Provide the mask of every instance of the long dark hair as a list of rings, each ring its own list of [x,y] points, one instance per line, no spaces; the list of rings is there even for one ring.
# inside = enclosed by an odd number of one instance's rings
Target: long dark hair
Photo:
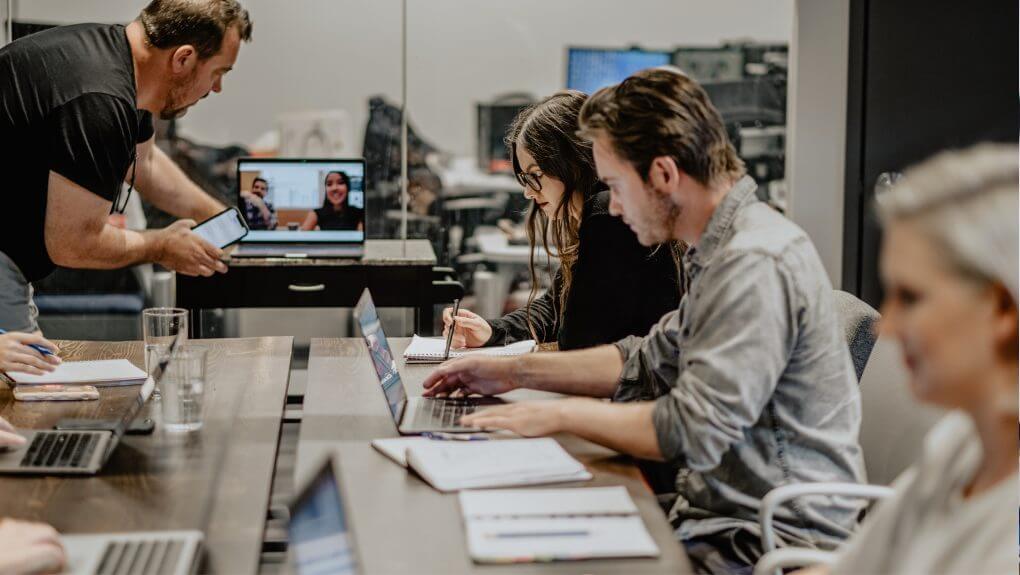
[[[532,155],[543,174],[564,183],[564,193],[556,209],[556,218],[551,221],[533,201],[527,215],[526,230],[531,248],[529,258],[531,289],[527,304],[527,321],[533,338],[538,339],[532,321],[531,307],[539,288],[535,265],[535,250],[539,237],[546,255],[547,268],[551,269],[551,254],[548,243],[550,235],[560,261],[561,285],[553,285],[554,299],[558,304],[558,319],[561,320],[572,279],[573,266],[577,258],[580,214],[570,214],[571,206],[575,204],[574,197],[580,197],[583,203],[606,188],[597,177],[592,151],[592,144],[577,136],[579,112],[587,97],[584,93],[577,91],[560,91],[521,111],[508,129],[506,141],[514,171],[518,174],[523,172],[517,158],[517,147],[521,146]]]
[[[334,170],[326,173],[324,180],[324,195],[323,204],[321,209],[327,209],[334,211],[342,211],[346,209],[346,203],[351,191],[351,185],[349,176],[344,171]],[[348,191],[343,204],[340,210],[335,209],[332,203],[329,202],[328,195],[325,190],[326,182],[331,174],[339,174]]]

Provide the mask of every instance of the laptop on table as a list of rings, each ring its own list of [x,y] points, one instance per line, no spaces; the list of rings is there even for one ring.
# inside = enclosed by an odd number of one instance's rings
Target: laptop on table
[[[92,475],[97,474],[110,457],[127,429],[151,395],[156,383],[162,378],[167,366],[181,339],[180,333],[173,341],[168,350],[145,383],[141,385],[137,396],[123,412],[120,419],[107,426],[107,422],[96,420],[97,429],[67,430],[50,430],[18,429],[17,432],[28,440],[24,446],[0,451],[0,474],[63,474]]]
[[[408,398],[389,344],[384,333],[370,292],[366,287],[353,313],[359,324],[392,416],[400,434],[411,435],[433,432],[475,432],[481,429],[462,426],[458,423],[461,417],[488,406],[503,404],[503,400],[489,397],[447,398],[416,397]]]
[[[329,457],[321,466],[315,475],[302,489],[290,508],[290,522],[288,527],[290,560],[296,575],[357,575],[360,571],[350,517],[345,507],[346,497],[339,479],[340,473],[339,462],[333,457]]]
[[[230,257],[359,258],[364,254],[365,233],[368,225],[365,218],[365,161],[361,159],[287,159],[239,158],[237,166],[237,208],[245,218],[250,230],[233,252]],[[260,210],[251,206],[241,194],[255,193],[256,188],[275,212],[276,224],[272,229]],[[313,229],[303,231],[310,224]]]

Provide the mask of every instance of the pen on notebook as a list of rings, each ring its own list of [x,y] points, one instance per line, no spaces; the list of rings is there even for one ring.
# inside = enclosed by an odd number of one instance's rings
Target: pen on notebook
[[[25,344],[29,347],[37,351],[45,356],[47,355],[51,356],[55,355],[51,350],[41,345],[35,344]],[[8,332],[0,327],[0,335],[6,334]]]
[[[485,534],[487,538],[495,538],[499,539],[512,538],[553,537],[585,537],[590,535],[590,531],[586,530],[571,530],[567,531],[546,531],[524,532],[502,532]]]
[[[454,331],[456,327],[456,319],[459,309],[460,299],[455,299],[453,310],[451,317],[451,325],[447,337],[444,356],[444,361],[448,360],[451,348]]]

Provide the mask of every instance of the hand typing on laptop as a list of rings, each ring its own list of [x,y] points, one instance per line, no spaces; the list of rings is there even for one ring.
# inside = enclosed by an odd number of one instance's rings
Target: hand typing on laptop
[[[14,428],[7,420],[0,416],[0,450],[23,445],[26,443],[26,439],[17,433]],[[2,569],[0,573],[4,572]]]
[[[63,571],[66,561],[66,554],[60,542],[58,532],[51,526],[41,523],[21,521],[12,519],[0,519],[0,573],[31,573],[35,574],[56,573]]]
[[[515,381],[516,358],[472,357],[464,357],[444,363],[429,375],[423,383],[425,397],[448,397],[456,391],[466,395],[475,394],[488,396],[506,393],[518,387]]]

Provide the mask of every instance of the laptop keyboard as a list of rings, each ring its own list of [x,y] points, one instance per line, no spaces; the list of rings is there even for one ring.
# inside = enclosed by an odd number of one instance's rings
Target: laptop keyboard
[[[462,427],[459,422],[460,418],[476,411],[477,405],[473,402],[461,400],[450,400],[436,399],[420,402],[414,415],[413,424],[414,428],[424,428],[432,426],[445,428]]]
[[[93,433],[53,432],[37,432],[20,463],[21,467],[66,467],[79,468],[87,466],[100,435]]]
[[[180,560],[185,544],[184,539],[164,539],[160,540],[112,541],[105,548],[102,559],[96,573],[98,575],[132,575],[167,574],[174,573]]]

